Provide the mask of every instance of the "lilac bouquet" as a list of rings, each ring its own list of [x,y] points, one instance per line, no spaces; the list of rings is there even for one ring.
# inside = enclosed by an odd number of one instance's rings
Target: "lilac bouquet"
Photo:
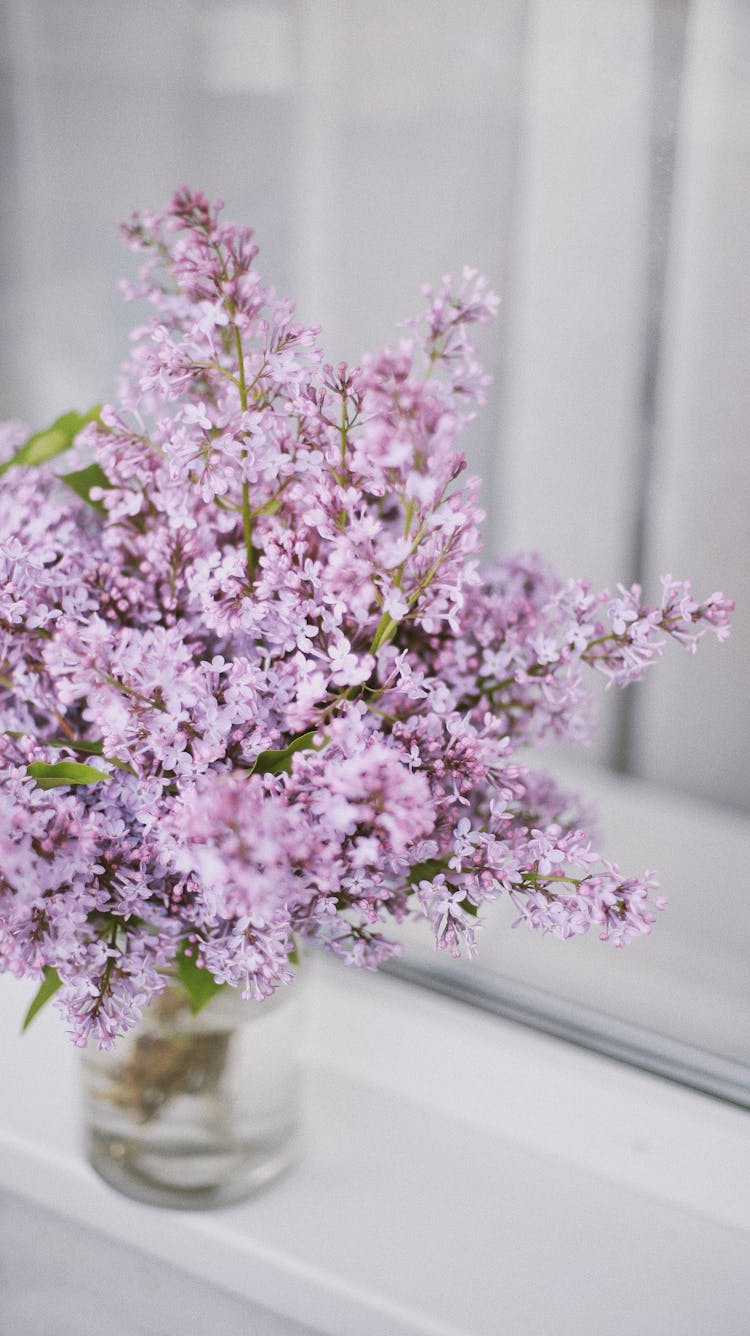
[[[593,851],[573,801],[521,757],[550,738],[585,742],[591,727],[587,669],[620,686],[639,679],[670,637],[691,651],[708,628],[724,639],[731,603],[718,594],[697,602],[688,583],[664,578],[658,606],[644,604],[639,586],[595,594],[582,580],[562,582],[534,555],[482,566],[477,481],[460,482],[465,463],[455,440],[482,400],[487,380],[476,360],[469,329],[493,316],[497,300],[473,270],[425,294],[426,308],[404,341],[353,366],[326,364],[315,328],[303,328],[257,274],[251,231],[226,224],[201,194],[181,189],[163,214],[134,216],[123,230],[128,245],[148,258],[128,296],[148,299],[155,314],[136,332],[115,405],[65,417],[30,439],[17,423],[4,426],[0,492],[2,779],[0,787],[0,968],[41,981],[32,1012],[52,993],[78,1045],[93,1035],[103,1047],[132,1026],[175,970],[196,1002],[226,983],[259,1000],[290,980],[297,939],[317,941],[354,966],[376,967],[397,948],[380,930],[409,916],[427,920],[439,950],[471,955],[484,905],[508,895],[525,924],[563,939],[592,928],[617,947],[650,930],[661,901],[652,876],[628,876]]]

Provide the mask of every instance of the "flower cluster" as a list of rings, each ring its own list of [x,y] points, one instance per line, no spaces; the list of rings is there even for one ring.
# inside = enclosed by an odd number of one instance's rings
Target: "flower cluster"
[[[497,300],[474,271],[425,293],[426,311],[403,342],[351,366],[326,364],[315,328],[303,328],[258,275],[251,231],[228,225],[200,193],[181,190],[161,216],[136,215],[124,229],[125,241],[147,259],[126,295],[151,302],[153,317],[135,332],[116,401],[83,421],[71,414],[31,441],[17,424],[6,424],[0,443],[0,697],[4,778],[0,786],[0,969],[45,979],[79,1044],[93,1034],[104,1046],[129,1027],[183,959],[260,1000],[288,981],[297,938],[319,941],[352,965],[376,966],[395,949],[382,927],[411,915],[428,920],[439,949],[472,955],[481,907],[505,894],[528,925],[563,938],[594,928],[618,946],[649,930],[660,907],[651,876],[632,878],[596,855],[569,798],[521,760],[521,751],[555,737],[580,742],[590,729],[587,669],[621,686],[639,678],[670,637],[691,649],[707,629],[725,636],[731,604],[719,595],[697,602],[687,584],[665,579],[659,606],[644,604],[639,587],[595,594],[584,582],[562,583],[534,556],[482,567],[477,482],[462,482],[461,429],[482,402],[485,379],[472,346],[471,327],[492,317]]]

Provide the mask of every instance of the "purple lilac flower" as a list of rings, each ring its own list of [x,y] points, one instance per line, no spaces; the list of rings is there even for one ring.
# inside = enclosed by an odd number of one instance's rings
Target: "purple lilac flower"
[[[201,193],[182,189],[164,213],[133,215],[124,239],[146,262],[125,296],[150,302],[154,315],[137,329],[116,398],[80,433],[71,451],[38,468],[10,462],[28,434],[13,422],[0,431],[0,700],[4,773],[0,788],[0,967],[20,976],[55,969],[63,983],[56,999],[77,1044],[94,1035],[103,1046],[134,1024],[184,950],[216,979],[260,1000],[288,982],[296,939],[316,940],[354,966],[375,967],[397,948],[387,935],[388,922],[425,918],[439,950],[474,955],[480,908],[505,894],[528,925],[563,938],[593,929],[617,947],[649,931],[660,908],[653,876],[627,877],[593,850],[586,817],[545,775],[527,767],[523,753],[557,737],[582,743],[593,728],[587,670],[621,686],[640,677],[672,638],[690,651],[709,629],[723,640],[732,604],[719,593],[699,602],[688,584],[665,576],[660,603],[647,605],[639,587],[595,594],[584,581],[562,582],[533,554],[480,566],[482,514],[457,441],[489,383],[471,344],[471,327],[494,316],[497,300],[474,270],[425,291],[426,308],[404,341],[351,365],[327,363],[316,329],[296,324],[293,309],[261,281],[251,231],[229,225]],[[63,762],[79,768],[47,787],[40,777]]]

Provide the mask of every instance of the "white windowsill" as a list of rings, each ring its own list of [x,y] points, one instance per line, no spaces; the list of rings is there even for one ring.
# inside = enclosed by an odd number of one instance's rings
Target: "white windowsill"
[[[747,1247],[750,1228],[750,1118],[742,1111],[390,979],[351,972],[316,960],[308,978],[309,1022],[304,1044],[307,1073],[307,1142],[302,1162],[268,1192],[238,1207],[205,1215],[159,1211],[122,1199],[98,1181],[80,1156],[75,1054],[50,1008],[21,1041],[16,1033],[29,992],[14,980],[0,979],[5,1078],[0,1095],[0,1186],[297,1322],[335,1336],[586,1336],[680,1332],[682,1336],[743,1336],[750,1295]]]

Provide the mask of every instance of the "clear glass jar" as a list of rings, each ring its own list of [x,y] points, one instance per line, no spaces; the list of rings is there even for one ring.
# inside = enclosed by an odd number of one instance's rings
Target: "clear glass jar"
[[[224,988],[196,1015],[192,1015],[183,985],[173,981],[150,1006],[137,1027],[104,1052],[91,1042],[83,1054],[85,1113],[88,1157],[97,1174],[126,1195],[159,1206],[190,1209],[216,1207],[246,1198],[277,1177],[295,1159],[299,1137],[299,1067],[297,1045],[300,1015],[300,978],[261,1003],[243,1000],[239,990]]]

